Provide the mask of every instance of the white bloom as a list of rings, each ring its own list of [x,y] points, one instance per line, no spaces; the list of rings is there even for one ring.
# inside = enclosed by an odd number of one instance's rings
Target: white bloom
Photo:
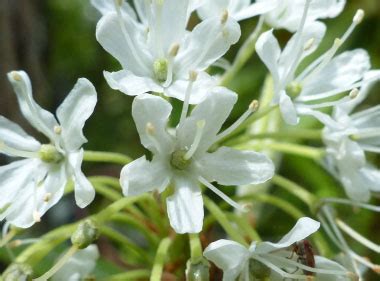
[[[85,278],[89,276],[96,266],[96,262],[99,257],[99,253],[98,249],[96,245],[91,245],[86,248],[82,250],[80,250],[72,256],[64,266],[56,273],[52,276],[51,281],[74,281],[85,280]]]
[[[236,242],[228,240],[219,240],[210,244],[204,251],[204,256],[224,271],[223,281],[235,281],[240,275],[241,281],[250,281],[250,274],[259,280],[270,277],[268,280],[284,280],[284,278],[295,279],[306,279],[306,276],[302,273],[302,269],[317,273],[316,280],[350,280],[345,278],[340,279],[336,275],[340,274],[344,276],[347,272],[339,265],[331,261],[315,255],[316,268],[305,267],[305,265],[296,261],[297,258],[289,247],[311,235],[319,229],[320,223],[307,217],[299,219],[299,220],[290,232],[283,237],[278,243],[266,242],[253,242],[248,249],[244,246]],[[326,274],[335,274],[330,276]],[[293,259],[289,258],[293,255]]]
[[[274,104],[279,104],[282,115],[285,121],[289,124],[297,124],[299,120],[298,114],[307,114],[312,115],[319,119],[323,119],[327,117],[315,109],[332,106],[347,101],[356,96],[348,95],[339,100],[331,102],[328,98],[336,97],[340,95],[362,85],[363,76],[370,68],[370,62],[369,57],[366,51],[361,49],[345,52],[335,57],[334,56],[341,45],[346,40],[363,17],[363,11],[359,10],[355,16],[352,24],[346,33],[340,39],[336,39],[333,47],[318,58],[301,72],[297,75],[299,66],[305,57],[309,55],[317,48],[325,33],[325,27],[323,24],[316,22],[305,25],[305,19],[307,18],[308,8],[306,5],[300,28],[293,36],[282,51],[278,42],[271,30],[262,34],[258,40],[256,48],[258,54],[269,70],[273,77],[275,90]]]
[[[226,13],[220,14],[215,17],[206,20],[195,26],[191,32],[186,29],[190,13],[197,3],[189,0],[164,0],[142,1],[135,1],[136,10],[140,22],[128,13],[123,13],[118,5],[116,5],[116,12],[106,14],[99,22],[97,26],[96,36],[103,48],[116,58],[124,69],[115,73],[105,72],[105,76],[111,88],[119,90],[128,95],[137,95],[149,92],[163,92],[165,95],[183,100],[189,71],[201,72],[205,70],[228,51],[231,45],[237,42],[240,36],[240,25]],[[198,89],[198,94],[191,97],[190,103],[199,103],[205,96],[208,89],[217,83],[208,74],[203,72],[193,87]]]
[[[83,150],[81,146],[87,141],[82,132],[85,122],[93,112],[97,100],[95,87],[85,78],[80,78],[74,88],[57,110],[58,123],[54,115],[40,107],[33,99],[31,85],[28,75],[22,71],[14,71],[7,75],[15,90],[22,113],[32,126],[48,138],[49,144],[42,144],[27,134],[16,124],[0,115],[0,152],[13,157],[21,157],[26,159],[15,161],[8,165],[0,167],[0,190],[2,195],[0,199],[0,220],[5,218],[13,225],[24,228],[32,226],[50,208],[57,203],[63,194],[65,186],[68,180],[73,179],[75,186],[75,197],[77,205],[82,208],[86,206],[93,200],[95,193],[92,186],[80,170],[83,157]]]
[[[232,17],[238,21],[244,20],[255,16],[267,13],[273,10],[278,7],[281,1],[277,0],[270,0],[258,1],[252,4],[250,0],[206,0],[197,10],[198,15],[203,19],[219,15],[226,9]]]
[[[248,110],[235,124],[221,133],[219,132],[224,122],[228,117],[237,99],[236,94],[224,88],[215,88],[205,100],[193,109],[191,115],[187,117],[188,101],[192,83],[189,83],[180,123],[173,134],[169,133],[166,128],[172,108],[169,102],[160,97],[144,94],[135,98],[132,108],[132,112],[142,144],[153,153],[153,161],[148,161],[144,156],[125,166],[121,174],[121,184],[125,197],[155,190],[162,192],[169,184],[173,184],[173,194],[167,198],[167,210],[171,225],[177,233],[192,233],[201,231],[203,222],[203,202],[199,182],[212,190],[233,206],[238,208],[240,207],[209,182],[215,181],[223,185],[259,184],[273,177],[274,169],[273,163],[264,154],[248,151],[240,151],[225,147],[220,148],[214,152],[207,152],[214,143],[230,132],[250,114],[252,109]]]
[[[307,1],[305,0],[280,0],[277,8],[264,15],[266,23],[276,29],[283,28],[288,30],[291,32],[295,32],[297,30],[302,19],[302,12]],[[346,0],[312,0],[310,6],[310,7],[306,21],[310,23],[314,22],[319,19],[333,18],[339,15],[342,11],[345,5]],[[263,3],[270,2],[267,0],[257,0],[257,5]]]
[[[372,192],[380,192],[380,171],[366,161],[365,152],[371,152],[380,153],[380,107],[376,106],[357,112],[353,113],[354,109],[366,98],[370,91],[376,80],[380,80],[380,71],[370,71],[365,76],[364,81],[368,81],[362,88],[357,98],[347,103],[334,107],[333,119],[336,123],[327,122],[323,132],[323,138],[327,148],[327,168],[340,180],[344,187],[349,198],[353,200],[365,202],[369,200]]]

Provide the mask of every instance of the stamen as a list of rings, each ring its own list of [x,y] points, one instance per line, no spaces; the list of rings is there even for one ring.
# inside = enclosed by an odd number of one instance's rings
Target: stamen
[[[197,79],[198,73],[194,71],[190,71],[189,74],[189,80],[187,88],[185,93],[185,97],[182,109],[180,120],[178,126],[179,127],[181,127],[184,121],[187,116],[190,101],[190,97],[192,90],[193,84]]]
[[[359,9],[354,16],[353,19],[352,23],[348,29],[345,33],[342,38],[342,41],[345,42],[353,32],[357,25],[359,25],[362,21],[364,17],[365,14],[363,10],[361,9]]]
[[[259,109],[259,101],[255,100],[253,100],[250,104],[247,111],[236,121],[228,128],[222,132],[217,135],[215,141],[213,142],[216,142],[222,139],[233,132],[235,130],[247,119],[248,119],[248,117]]]
[[[238,203],[233,200],[210,183],[205,179],[203,177],[199,177],[198,180],[204,185],[211,190],[221,198],[227,203],[234,208],[241,212],[247,212],[248,210],[248,209],[247,205],[242,205]]]
[[[16,71],[12,71],[11,74],[12,78],[16,81],[21,82],[22,80],[22,76]]]
[[[160,147],[161,147],[155,136],[156,130],[156,129],[152,123],[150,122],[149,121],[146,125],[145,130],[149,139],[150,139],[154,146],[158,152],[160,151]]]
[[[375,146],[371,145],[361,144],[360,142],[360,147],[364,150],[368,152],[379,153],[380,153],[380,147]]]
[[[349,226],[339,219],[336,219],[336,222],[340,229],[341,229],[352,238],[361,244],[374,251],[377,253],[380,253],[380,246],[374,243],[360,234]]]
[[[36,210],[34,211],[33,212],[33,217],[34,221],[38,223],[39,222],[41,222],[41,214]]]
[[[50,201],[52,197],[52,193],[46,193],[43,198],[44,202],[48,203]]]
[[[55,134],[60,135],[62,132],[62,127],[57,125],[58,126],[54,126],[54,130]]]
[[[348,199],[334,198],[325,198],[321,200],[322,202],[331,203],[335,203],[344,205],[348,205],[356,207],[358,207],[376,212],[380,212],[380,206],[376,206],[368,204],[358,202],[349,200]]]
[[[303,106],[310,109],[317,109],[321,108],[330,107],[336,106],[349,101],[351,100],[350,96],[348,95],[338,100],[330,102],[319,103],[315,104],[305,104],[301,105]]]
[[[305,43],[304,47],[304,51],[306,51],[310,50],[313,46],[315,42],[315,38],[311,38]]]
[[[176,44],[173,44],[169,51],[169,55],[172,57],[178,56],[177,55],[180,48],[180,45],[178,43],[174,43]]]
[[[193,143],[190,148],[184,156],[184,160],[188,160],[193,156],[197,149],[200,143],[205,125],[206,124],[205,120],[199,120],[196,125],[197,127],[197,129],[195,137]]]
[[[0,141],[0,152],[2,152],[2,153],[16,157],[29,158],[39,158],[38,152],[34,152],[26,151],[19,150],[8,146],[2,141]]]
[[[229,15],[228,10],[224,10],[222,13],[221,20],[221,24],[223,25],[227,22]]]
[[[354,98],[358,97],[359,93],[360,93],[358,89],[356,88],[355,88],[349,93],[349,97],[352,99],[356,99]]]
[[[380,265],[375,264],[371,262],[368,258],[365,258],[360,256],[354,252],[351,252],[350,255],[358,262],[367,267],[371,269],[375,272],[379,274],[380,272]]]

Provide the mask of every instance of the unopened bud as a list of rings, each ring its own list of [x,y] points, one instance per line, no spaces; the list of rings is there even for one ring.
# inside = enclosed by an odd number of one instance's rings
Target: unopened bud
[[[229,15],[228,11],[226,10],[224,10],[221,17],[221,24],[223,25],[227,22]]]
[[[186,280],[189,281],[206,281],[210,280],[209,271],[209,266],[210,268],[208,261],[203,258],[202,258],[196,263],[192,263],[190,259],[187,263],[186,274]]]
[[[353,19],[353,22],[356,24],[360,24],[362,21],[365,15],[365,14],[364,10],[361,9],[357,10],[357,11]]]
[[[98,239],[99,235],[99,230],[97,226],[93,220],[89,219],[88,219],[79,224],[76,230],[71,237],[71,241],[74,246],[77,246],[78,249],[84,249]]]
[[[5,281],[17,281],[24,280],[31,281],[32,279],[33,271],[31,267],[29,265],[20,263],[16,263],[12,264],[6,269],[2,275],[2,280]]]
[[[249,111],[250,109],[252,113],[257,111],[259,108],[260,104],[258,100],[254,100],[250,103],[249,107]]]

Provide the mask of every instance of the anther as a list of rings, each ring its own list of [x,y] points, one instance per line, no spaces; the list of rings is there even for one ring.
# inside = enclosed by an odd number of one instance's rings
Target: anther
[[[353,23],[358,24],[360,24],[362,21],[365,15],[365,12],[361,9],[357,10],[357,11],[353,19]]]
[[[350,99],[355,99],[359,94],[359,90],[356,88],[354,88],[349,94]]]
[[[249,110],[253,113],[257,111],[259,109],[260,105],[259,101],[258,100],[254,100],[250,103],[249,108]]]
[[[35,222],[41,222],[41,214],[36,210],[34,211],[33,212],[33,218]]]
[[[58,126],[54,126],[54,130],[55,134],[60,135],[62,132],[62,127],[57,125]]]
[[[17,81],[19,82],[22,81],[22,77],[21,76],[18,72],[14,71],[11,73],[12,78]]]
[[[189,74],[189,81],[194,82],[196,81],[198,76],[198,72],[194,71],[190,71]]]
[[[46,193],[43,198],[43,201],[47,203],[48,202],[50,201],[52,197],[52,193]]]
[[[221,20],[221,24],[223,25],[227,22],[229,15],[227,10],[224,10],[222,13]]]
[[[116,4],[120,7],[123,5],[124,0],[116,0]]]
[[[311,38],[305,43],[304,47],[304,51],[306,51],[310,50],[313,46],[315,42],[315,38]]]
[[[176,43],[172,45],[170,49],[169,54],[172,57],[178,56],[177,55],[180,48],[180,45]]]
[[[149,121],[146,125],[146,130],[147,134],[152,135],[156,134],[155,133],[155,129],[154,125],[150,122]]]

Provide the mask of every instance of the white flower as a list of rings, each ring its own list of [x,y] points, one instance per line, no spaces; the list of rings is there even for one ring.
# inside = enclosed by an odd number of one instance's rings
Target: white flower
[[[308,0],[280,0],[277,8],[265,14],[264,18],[266,23],[272,27],[278,29],[283,28],[289,30],[290,32],[294,32],[297,30],[302,19],[302,12],[307,1]],[[314,22],[319,19],[333,18],[339,15],[343,10],[347,0],[312,0],[310,6],[310,7],[306,21],[310,23]],[[257,0],[256,2],[258,6],[259,4],[269,2],[268,0]]]
[[[93,112],[97,100],[95,87],[85,78],[80,78],[74,88],[57,110],[58,123],[54,115],[40,107],[33,99],[31,85],[28,75],[22,71],[15,71],[8,74],[8,78],[14,87],[22,113],[32,126],[47,137],[49,144],[42,144],[27,134],[16,124],[0,115],[0,152],[13,157],[21,157],[26,159],[15,161],[8,165],[0,167],[0,190],[2,195],[0,199],[0,220],[6,218],[8,222],[18,227],[27,228],[34,224],[50,208],[57,203],[62,196],[67,182],[72,179],[75,185],[75,197],[77,205],[82,208],[86,206],[93,200],[95,193],[92,186],[80,170],[83,157],[83,150],[81,146],[87,141],[82,132],[85,122]]]
[[[334,57],[338,49],[349,36],[363,17],[363,11],[359,10],[353,19],[353,23],[341,39],[336,39],[333,47],[318,58],[297,75],[299,66],[305,57],[311,54],[318,46],[325,33],[325,25],[316,22],[305,25],[309,7],[306,5],[303,16],[303,20],[298,31],[293,36],[282,51],[278,42],[271,30],[262,34],[258,40],[256,47],[257,53],[269,70],[273,77],[275,90],[273,104],[279,104],[283,118],[289,124],[295,125],[299,122],[298,114],[308,114],[320,119],[325,119],[326,115],[321,114],[317,109],[331,106],[348,101],[356,95],[347,95],[343,99],[332,101],[327,98],[339,97],[341,93],[348,92],[357,87],[361,87],[364,74],[370,69],[370,61],[367,52],[361,49],[346,52]]]
[[[121,11],[120,7],[116,5],[116,12],[107,14],[98,22],[96,34],[97,39],[106,51],[115,57],[123,67],[121,71],[112,73],[108,72],[104,73],[107,81],[111,88],[119,90],[128,95],[137,95],[149,92],[157,92],[183,100],[189,71],[201,72],[205,70],[228,51],[231,45],[237,42],[240,36],[240,25],[226,13],[221,14],[217,16],[206,20],[195,26],[191,32],[186,29],[190,13],[197,3],[186,0],[154,0],[152,1],[135,1],[137,14],[140,21],[136,21],[134,17]],[[190,103],[199,103],[204,97],[209,88],[217,83],[207,73],[203,72],[193,86],[198,89],[198,94],[191,97]]]
[[[232,17],[238,21],[244,20],[259,15],[267,13],[273,10],[278,7],[281,1],[277,0],[271,0],[257,1],[253,3],[249,0],[207,0],[196,10],[201,19],[205,19],[219,15],[225,10],[227,10],[231,17]]]
[[[89,276],[96,266],[96,262],[99,257],[99,253],[98,249],[96,245],[91,245],[86,248],[82,250],[80,250],[72,256],[64,266],[56,273],[52,276],[51,281],[73,281],[86,280],[85,278]]]
[[[246,281],[252,280],[250,275],[260,280],[276,280],[280,281],[286,278],[299,280],[306,278],[302,270],[306,270],[312,272],[317,273],[315,280],[351,280],[344,276],[347,272],[343,267],[331,261],[321,257],[315,256],[316,267],[312,268],[297,261],[298,258],[289,247],[311,235],[319,229],[320,223],[308,217],[304,217],[299,219],[293,229],[281,239],[278,243],[266,242],[253,242],[248,249],[244,246],[236,242],[228,240],[219,240],[210,244],[204,251],[204,256],[224,271],[223,281],[235,281],[240,276],[239,280]],[[342,279],[338,278],[340,273]]]
[[[167,210],[171,225],[177,233],[193,233],[201,231],[203,222],[203,202],[199,182],[212,190],[236,208],[240,207],[209,182],[215,181],[223,185],[259,184],[273,177],[274,169],[273,163],[264,154],[248,151],[240,151],[225,147],[221,147],[214,152],[207,152],[214,143],[233,130],[251,113],[252,109],[248,110],[237,122],[220,134],[219,132],[224,122],[228,117],[237,99],[236,94],[224,88],[215,88],[205,100],[193,109],[191,115],[187,117],[188,101],[192,84],[189,83],[180,123],[173,134],[169,133],[166,128],[172,108],[169,102],[160,97],[144,94],[135,98],[132,108],[132,112],[142,144],[153,153],[153,158],[150,162],[144,156],[125,166],[121,174],[121,184],[125,197],[155,190],[162,192],[170,183],[174,187],[173,194],[167,198]]]
[[[327,122],[323,132],[323,139],[327,147],[327,167],[340,181],[343,185],[349,198],[353,200],[365,202],[369,200],[372,192],[380,192],[380,171],[366,161],[365,152],[369,152],[380,153],[380,107],[376,106],[357,112],[353,113],[354,109],[366,98],[373,86],[375,81],[380,79],[380,71],[370,71],[365,76],[364,81],[368,81],[362,88],[357,98],[344,104],[339,105],[334,108],[333,117],[335,123]]]

